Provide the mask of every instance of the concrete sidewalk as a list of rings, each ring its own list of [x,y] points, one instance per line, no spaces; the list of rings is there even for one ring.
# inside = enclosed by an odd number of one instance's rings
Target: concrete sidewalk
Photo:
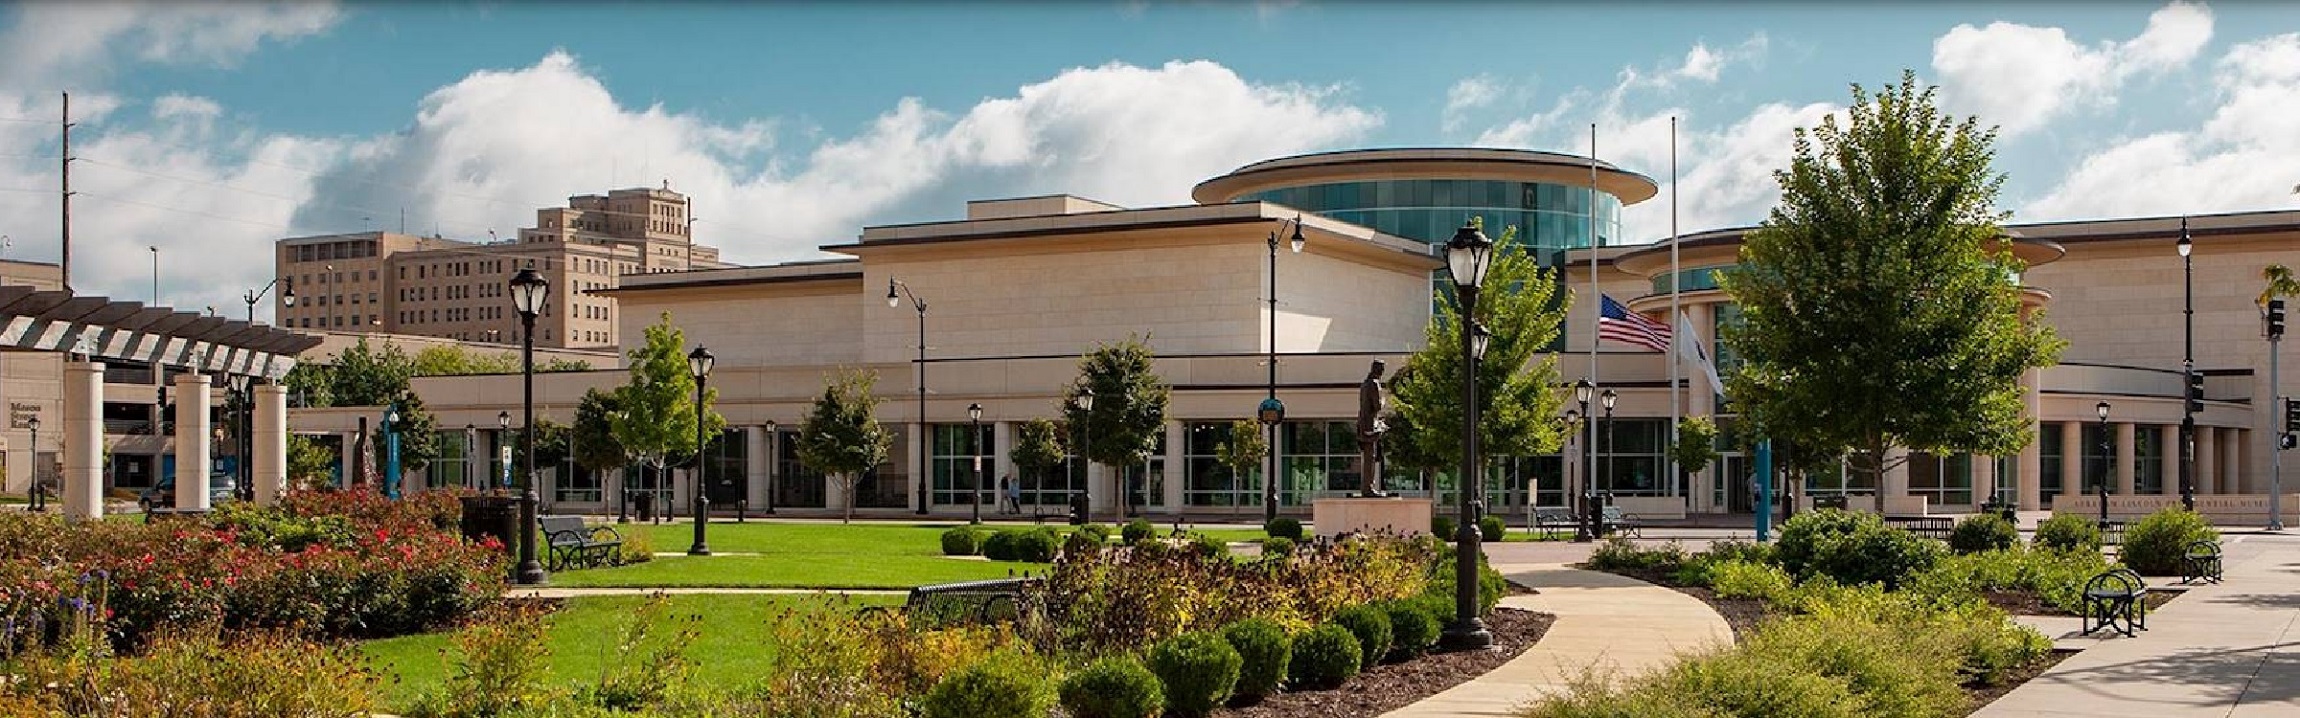
[[[2259,534],[2231,537],[2225,547],[2225,582],[2196,587],[2148,617],[2148,629],[2136,637],[2102,640],[1973,714],[1978,718],[2011,718],[2017,716],[2126,716],[2152,718],[2300,716],[2300,536]]]
[[[1506,597],[1501,605],[1553,614],[1557,619],[1542,639],[1523,654],[1487,674],[1390,713],[1383,718],[1437,718],[1443,716],[1509,716],[1520,706],[1562,690],[1586,669],[1615,670],[1632,675],[1670,664],[1680,653],[1732,643],[1732,632],[1723,618],[1701,601],[1676,591],[1617,575],[1573,569],[1560,565],[1496,564],[1496,568],[1514,581],[1536,588],[1538,595]]]

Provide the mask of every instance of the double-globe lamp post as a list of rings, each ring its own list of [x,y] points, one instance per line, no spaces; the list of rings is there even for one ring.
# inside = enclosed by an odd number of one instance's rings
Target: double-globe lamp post
[[[1603,413],[1602,425],[1603,443],[1593,443],[1593,453],[1599,450],[1605,451],[1604,470],[1603,475],[1608,486],[1612,485],[1613,478],[1615,437],[1613,433],[1613,416],[1618,396],[1610,386],[1600,394],[1600,403]],[[1603,533],[1603,518],[1604,500],[1610,498],[1610,488],[1604,493],[1599,492],[1596,477],[1588,485],[1590,502],[1591,524],[1595,533]]]
[[[2109,523],[2109,513],[2108,506],[2110,494],[2109,484],[2114,470],[2114,436],[2111,432],[2108,420],[2112,408],[2108,401],[2099,401],[2096,406],[2101,436],[2100,449],[2103,467],[2097,487],[2100,507],[2098,523],[2104,531]]]
[[[1581,481],[1571,499],[1576,505],[1575,522],[1575,542],[1594,541],[1596,531],[1592,526],[1589,504],[1586,500],[1594,480],[1594,463],[1595,439],[1593,433],[1582,437],[1580,449],[1574,460],[1580,467]],[[1573,416],[1580,418],[1592,417],[1589,406],[1595,391],[1595,386],[1587,377],[1576,382],[1574,391],[1575,399],[1579,408]],[[1577,423],[1573,427],[1579,434],[1581,426]]]
[[[1478,523],[1480,504],[1472,496],[1481,487],[1478,450],[1477,361],[1486,342],[1479,339],[1484,330],[1475,321],[1478,292],[1490,266],[1493,244],[1474,223],[1461,227],[1446,246],[1446,261],[1456,293],[1463,359],[1463,395],[1462,458],[1457,484],[1458,516],[1456,539],[1456,617],[1442,635],[1447,647],[1456,651],[1489,647],[1493,642],[1479,615],[1478,592],[1481,549]]]
[[[520,585],[542,584],[548,577],[537,558],[536,533],[538,497],[533,485],[535,467],[533,359],[535,322],[549,296],[549,282],[530,266],[519,270],[509,283],[512,297],[521,321],[523,408],[521,436],[523,458],[520,474],[518,560],[514,581]]]
[[[970,403],[967,410],[971,427],[970,439],[972,458],[972,502],[970,523],[978,526],[981,522],[980,517],[982,460],[981,449],[981,417],[984,410],[979,403]]]
[[[704,419],[706,382],[716,360],[707,348],[699,346],[688,355],[689,368],[696,385],[694,412],[696,427],[695,463],[690,483],[694,513],[693,542],[686,554],[692,556],[711,556],[706,537],[708,501],[706,494],[705,467],[707,463],[705,453],[706,444],[705,437],[706,423]]]

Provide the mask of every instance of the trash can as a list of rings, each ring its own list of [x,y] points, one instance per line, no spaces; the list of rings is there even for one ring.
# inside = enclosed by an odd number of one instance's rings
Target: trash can
[[[492,537],[501,543],[507,553],[515,552],[518,521],[518,499],[507,496],[481,495],[460,497],[462,509],[459,527],[464,538],[476,542]]]
[[[642,522],[654,522],[654,502],[655,496],[653,492],[640,492],[632,497],[632,501],[636,515],[635,520]]]

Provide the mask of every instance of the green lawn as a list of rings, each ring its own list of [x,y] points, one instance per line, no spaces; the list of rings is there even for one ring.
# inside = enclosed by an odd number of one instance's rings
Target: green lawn
[[[687,653],[695,668],[694,679],[707,684],[738,687],[755,677],[759,661],[774,649],[767,640],[766,624],[769,617],[802,603],[837,599],[802,596],[741,595],[672,595],[665,617],[702,616],[705,623]],[[555,680],[571,685],[596,681],[629,619],[648,599],[639,595],[573,598],[551,617],[547,640],[550,672]],[[449,671],[451,640],[445,632],[363,642],[361,647],[382,677],[385,704],[394,710],[404,710],[415,697],[441,685]],[[856,605],[891,604],[901,599],[890,597],[852,597]]]
[[[708,527],[708,541],[715,554],[757,554],[702,557],[669,556],[633,566],[559,572],[550,577],[553,586],[660,586],[783,587],[863,589],[902,589],[924,584],[1009,577],[1010,573],[1045,570],[1045,564],[952,559],[941,556],[940,533],[956,524],[871,523],[857,524],[755,522],[714,523]],[[634,525],[618,527],[627,534],[644,534],[658,552],[681,552],[692,543],[692,524]]]

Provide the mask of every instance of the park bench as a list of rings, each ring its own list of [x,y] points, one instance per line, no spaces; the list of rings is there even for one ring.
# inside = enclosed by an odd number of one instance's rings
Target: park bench
[[[1643,525],[1642,521],[1632,514],[1626,514],[1617,506],[1603,506],[1599,517],[1601,534],[1618,534],[1633,537],[1640,536]]]
[[[1903,529],[1917,536],[1946,541],[1953,529],[1953,521],[1950,517],[1932,516],[1910,516],[1898,517],[1888,516],[1883,519],[1886,525]]]
[[[1030,611],[1029,590],[1042,583],[1042,579],[1025,577],[961,582],[918,586],[909,591],[903,610],[914,624],[934,626],[998,623],[1017,620]]]
[[[575,516],[538,516],[537,521],[546,541],[547,551],[546,561],[550,570],[565,570],[572,567],[589,567],[612,561],[622,544],[621,536],[612,528],[607,526],[587,527],[582,518]]]
[[[2202,580],[2218,584],[2222,578],[2222,555],[2220,545],[2214,541],[2202,539],[2189,542],[2185,547],[2182,565],[2183,574],[2182,583],[2187,584]]]
[[[2135,629],[2145,630],[2145,598],[2148,588],[2139,575],[2128,568],[2116,568],[2101,573],[2091,578],[2085,585],[2082,596],[2083,634],[2089,635],[2103,628],[2113,630],[2129,637],[2134,635]]]
[[[1546,534],[1573,530],[1578,525],[1570,508],[1560,507],[1534,507],[1533,528],[1536,533]]]

